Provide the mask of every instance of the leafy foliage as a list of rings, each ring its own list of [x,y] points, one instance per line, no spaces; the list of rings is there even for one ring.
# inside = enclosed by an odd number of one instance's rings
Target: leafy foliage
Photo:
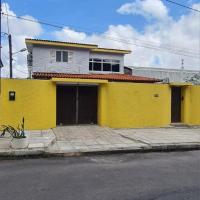
[[[195,85],[200,85],[200,73],[198,74],[196,74],[191,77],[188,77],[184,80],[187,82],[193,83]]]
[[[19,139],[24,138],[26,138],[24,130],[24,117],[22,120],[21,126],[18,125],[18,128],[16,129],[13,127],[9,125],[2,125],[0,131],[2,132],[1,136],[5,136],[6,132],[10,134],[11,136],[11,137]]]

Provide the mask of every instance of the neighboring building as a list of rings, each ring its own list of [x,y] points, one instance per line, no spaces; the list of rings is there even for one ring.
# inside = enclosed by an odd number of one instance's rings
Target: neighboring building
[[[165,80],[163,81],[168,82],[185,82],[196,74],[200,73],[200,71],[198,70],[194,70],[176,69],[169,69],[161,68],[143,67],[133,67],[129,66],[131,67],[125,67],[129,69],[129,71],[132,70],[132,74],[138,76],[142,76],[154,78],[159,79]]]
[[[52,41],[48,40],[26,39],[26,43],[29,54],[28,55],[28,67],[30,75],[34,72],[48,72],[61,73],[80,74],[99,73],[97,74],[116,73],[124,73],[124,55],[132,52],[128,50],[111,49],[105,48],[99,48],[98,45],[90,44],[73,43],[69,42]]]
[[[124,74],[132,75],[133,74],[132,70],[133,72],[132,68],[126,67],[125,65],[124,70]]]

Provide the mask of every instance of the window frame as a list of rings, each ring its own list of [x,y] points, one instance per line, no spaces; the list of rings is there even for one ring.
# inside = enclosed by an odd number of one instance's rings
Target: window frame
[[[63,50],[56,50],[56,62],[59,63],[68,63],[69,61],[69,51]],[[57,60],[57,53],[60,52],[60,61]],[[64,53],[66,53],[67,57],[66,61],[64,61]]]
[[[62,51],[56,51],[56,62],[60,62],[58,63],[62,62]],[[58,57],[58,52],[60,54]],[[59,59],[57,58],[59,57]]]
[[[89,58],[89,71],[92,72],[110,72],[119,73],[120,71],[120,60],[114,59],[105,59],[93,58]],[[101,65],[101,70],[94,70],[94,63],[100,63]],[[109,64],[110,66],[110,70],[108,71],[109,70],[104,70],[104,66],[105,68],[104,64]],[[113,71],[114,64],[116,68],[116,64],[117,65],[119,66],[119,70],[118,71],[114,70]]]

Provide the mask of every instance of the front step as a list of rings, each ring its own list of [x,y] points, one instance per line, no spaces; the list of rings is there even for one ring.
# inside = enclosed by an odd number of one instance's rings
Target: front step
[[[171,127],[182,128],[189,128],[190,126],[184,123],[171,123],[170,125]]]

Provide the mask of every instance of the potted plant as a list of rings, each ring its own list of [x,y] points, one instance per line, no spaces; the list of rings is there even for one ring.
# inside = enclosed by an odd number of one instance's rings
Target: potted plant
[[[29,147],[28,146],[28,140],[26,136],[25,137],[24,126],[24,117],[22,120],[21,129],[19,125],[17,129],[16,129],[13,127],[9,125],[3,125],[2,128],[2,132],[1,136],[4,136],[6,133],[7,131],[11,136],[12,137],[11,144],[11,148],[16,149],[20,149]]]

